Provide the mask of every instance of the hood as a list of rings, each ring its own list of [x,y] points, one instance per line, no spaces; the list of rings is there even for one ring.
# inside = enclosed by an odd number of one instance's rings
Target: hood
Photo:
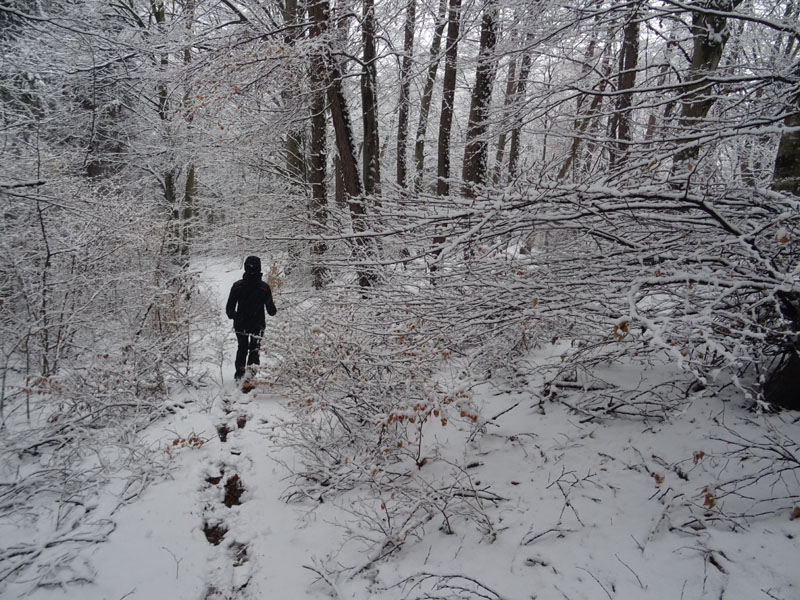
[[[261,275],[261,262],[259,257],[255,256],[248,256],[244,262],[244,272],[246,277],[252,277]]]

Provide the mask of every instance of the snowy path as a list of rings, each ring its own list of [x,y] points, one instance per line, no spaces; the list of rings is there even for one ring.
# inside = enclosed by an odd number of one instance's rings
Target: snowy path
[[[308,597],[308,590],[316,576],[302,567],[327,550],[325,541],[334,539],[328,524],[315,522],[313,512],[284,503],[279,497],[287,485],[285,468],[276,461],[281,450],[271,443],[272,425],[285,414],[280,397],[266,394],[259,388],[245,396],[232,384],[234,336],[224,327],[212,339],[223,345],[222,382],[183,398],[187,407],[154,427],[149,436],[171,463],[172,479],[151,485],[137,501],[120,509],[115,516],[117,526],[108,543],[98,545],[90,558],[96,584],[68,590],[68,594],[78,593],[83,600],[153,599],[198,600],[294,598]],[[225,265],[211,265],[203,277],[216,288],[221,311],[231,283],[241,275]],[[53,598],[52,591],[37,590],[32,598]],[[192,444],[193,435],[203,442],[198,448]]]
[[[303,596],[314,575],[302,568],[320,546],[319,532],[313,527],[302,527],[303,513],[280,501],[279,496],[286,485],[284,469],[271,458],[277,450],[269,443],[270,425],[282,411],[276,399],[259,396],[243,396],[238,390],[228,389],[220,403],[207,412],[177,416],[166,429],[179,434],[173,439],[186,439],[191,431],[209,440],[198,448],[176,446],[172,451],[176,462],[173,480],[152,485],[140,500],[118,512],[118,527],[108,543],[98,547],[91,561],[98,572],[96,584],[80,591],[82,599],[142,598],[208,599],[239,598],[291,598]]]

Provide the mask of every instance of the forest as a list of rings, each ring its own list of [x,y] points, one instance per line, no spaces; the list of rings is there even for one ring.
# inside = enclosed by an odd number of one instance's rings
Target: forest
[[[353,519],[373,523],[372,556],[351,578],[399,555],[433,518],[446,534],[469,522],[484,540],[496,538],[498,495],[473,485],[455,450],[430,429],[466,431],[458,443],[467,449],[520,403],[486,407],[480,400],[489,388],[526,393],[527,404],[543,414],[557,404],[582,423],[668,424],[701,401],[732,404],[755,425],[744,434],[731,431],[720,466],[736,458],[753,467],[734,476],[719,467],[715,485],[684,506],[733,531],[769,514],[800,516],[800,452],[796,413],[800,395],[800,4],[788,0],[0,0],[0,204],[0,524],[25,516],[33,529],[44,519],[35,507],[59,498],[48,538],[30,543],[0,543],[0,588],[36,580],[38,587],[92,579],[52,567],[74,562],[80,544],[99,544],[113,532],[88,498],[114,481],[120,507],[132,503],[170,470],[142,433],[201,393],[232,377],[215,332],[227,324],[209,286],[209,264],[259,253],[278,305],[278,318],[269,325],[263,388],[276,389],[288,408],[278,444],[293,454],[284,502],[317,502],[354,495],[381,508],[351,508]],[[506,597],[471,579],[462,583],[425,573],[404,597],[451,598]],[[343,574],[332,563],[308,567],[334,591]],[[445,464],[453,480],[435,493],[427,473]],[[414,597],[432,578],[447,590]],[[613,595],[592,573],[599,599]],[[577,478],[558,495],[567,507]]]

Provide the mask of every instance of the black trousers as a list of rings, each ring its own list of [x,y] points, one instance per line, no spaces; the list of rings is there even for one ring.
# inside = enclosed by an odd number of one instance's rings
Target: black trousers
[[[260,364],[259,353],[263,331],[256,333],[236,332],[238,346],[235,361],[236,376],[241,376],[244,374],[246,365],[256,365]]]

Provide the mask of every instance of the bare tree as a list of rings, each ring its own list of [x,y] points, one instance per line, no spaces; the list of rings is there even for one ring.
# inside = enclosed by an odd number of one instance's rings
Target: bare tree
[[[287,132],[286,139],[285,152],[286,172],[291,181],[303,184],[306,180],[303,147],[303,137],[304,121],[300,121]],[[299,27],[303,12],[302,7],[298,0],[286,0],[283,6],[283,19],[288,29],[284,37],[284,42],[289,46],[293,46],[303,30]],[[282,94],[283,100],[287,104],[292,102],[291,93],[286,89]],[[317,72],[312,67],[312,73]]]
[[[513,181],[518,176],[518,166],[520,154],[520,140],[522,124],[522,113],[517,110],[512,131],[508,165],[509,178]],[[530,53],[525,53],[521,60],[521,65],[515,87],[515,98],[514,102],[518,105],[525,98],[527,87],[527,82],[532,64],[532,59]]]
[[[440,0],[438,13],[429,54],[429,65],[420,104],[418,125],[416,132],[414,157],[415,155],[415,190],[419,191],[422,187],[425,153],[425,140],[434,86],[440,59],[440,50],[442,35],[447,22],[447,0]]]
[[[362,38],[363,44],[363,70],[361,78],[361,91],[364,139],[363,144],[363,180],[365,193],[371,196],[380,193],[380,151],[377,90],[377,60],[375,42],[375,35],[376,25],[374,0],[363,0]]]
[[[195,206],[197,191],[197,166],[193,160],[189,160],[186,169],[186,177],[184,185],[184,195],[180,221],[181,233],[180,251],[181,255],[181,265],[187,269],[189,265],[189,250],[194,232]],[[182,109],[186,123],[187,129],[191,130],[194,113],[193,87],[189,70],[192,60],[192,42],[194,21],[195,21],[196,0],[186,0],[184,8],[184,27],[186,34],[186,45],[184,49],[183,63],[185,70],[185,79]],[[191,140],[191,133],[188,138]]]
[[[639,27],[638,6],[634,6],[627,17],[622,32],[622,46],[619,58],[619,67],[617,81],[617,98],[616,109],[612,119],[611,127],[612,137],[616,139],[617,147],[611,154],[611,166],[621,161],[628,149],[628,144],[632,138],[630,119],[630,112],[633,105],[633,93],[635,86],[639,46]]]
[[[598,41],[602,34],[602,29],[596,20],[596,26],[591,29],[589,42],[584,53],[580,78],[582,82],[594,71],[592,64],[598,56],[602,57],[600,78],[591,86],[591,93],[580,93],[576,99],[575,117],[573,128],[576,134],[572,139],[570,150],[557,175],[558,180],[565,178],[571,170],[577,170],[579,166],[582,147],[585,143],[586,134],[601,108],[605,90],[610,82],[609,77],[612,68],[610,57],[610,41],[598,50]]]
[[[406,16],[404,30],[404,37],[403,54],[400,77],[401,81],[400,90],[396,152],[397,156],[396,177],[398,186],[405,189],[407,182],[407,154],[408,122],[410,103],[411,67],[413,59],[414,35],[416,20],[416,0],[408,0],[406,7]]]
[[[480,45],[474,88],[472,93],[462,173],[465,195],[474,195],[475,187],[486,184],[488,173],[488,141],[487,136],[490,104],[496,71],[496,58],[494,51],[497,41],[497,6],[494,0],[487,0],[484,5],[481,30]]]
[[[327,124],[325,115],[328,84],[325,55],[322,50],[316,49],[312,55],[309,66],[310,72],[309,77],[312,87],[311,114],[309,182],[311,186],[311,196],[309,208],[310,217],[313,228],[312,233],[322,234],[326,220],[327,206],[326,176],[327,170],[326,136]],[[312,242],[311,253],[315,260],[312,264],[312,272],[313,286],[317,289],[322,288],[325,278],[325,269],[317,260],[326,251],[326,244],[321,240]],[[323,18],[313,20],[309,34],[312,44],[319,43],[326,26]]]
[[[329,45],[321,44],[322,54],[324,60],[328,103],[334,129],[338,155],[341,166],[342,185],[344,190],[353,226],[355,246],[358,252],[358,258],[362,263],[358,268],[358,282],[361,287],[368,287],[374,284],[375,274],[367,269],[364,264],[375,252],[369,240],[361,235],[366,229],[366,217],[367,213],[364,201],[364,191],[358,172],[352,128],[342,85],[342,77],[338,62],[334,59]],[[328,0],[315,0],[307,8],[312,23],[319,27],[321,34],[327,33],[330,9]]]
[[[742,0],[706,0],[692,7],[692,24],[693,48],[690,65],[683,91],[679,125],[683,133],[690,133],[680,140],[681,146],[675,154],[673,171],[682,178],[692,170],[699,155],[699,147],[696,140],[702,129],[702,123],[716,100],[713,90],[714,83],[710,77],[717,68],[730,35],[727,15],[740,4]]]
[[[443,80],[442,98],[438,140],[437,185],[437,196],[447,196],[450,192],[450,141],[453,116],[457,66],[458,45],[461,15],[461,0],[450,0],[449,3],[445,58],[445,68]]]
[[[502,122],[502,128],[497,141],[495,159],[492,177],[492,182],[496,185],[500,184],[507,140],[507,130],[505,124],[512,114],[511,107],[513,104],[516,91],[516,78],[517,57],[513,57],[508,61],[506,86],[504,96],[504,106]]]

